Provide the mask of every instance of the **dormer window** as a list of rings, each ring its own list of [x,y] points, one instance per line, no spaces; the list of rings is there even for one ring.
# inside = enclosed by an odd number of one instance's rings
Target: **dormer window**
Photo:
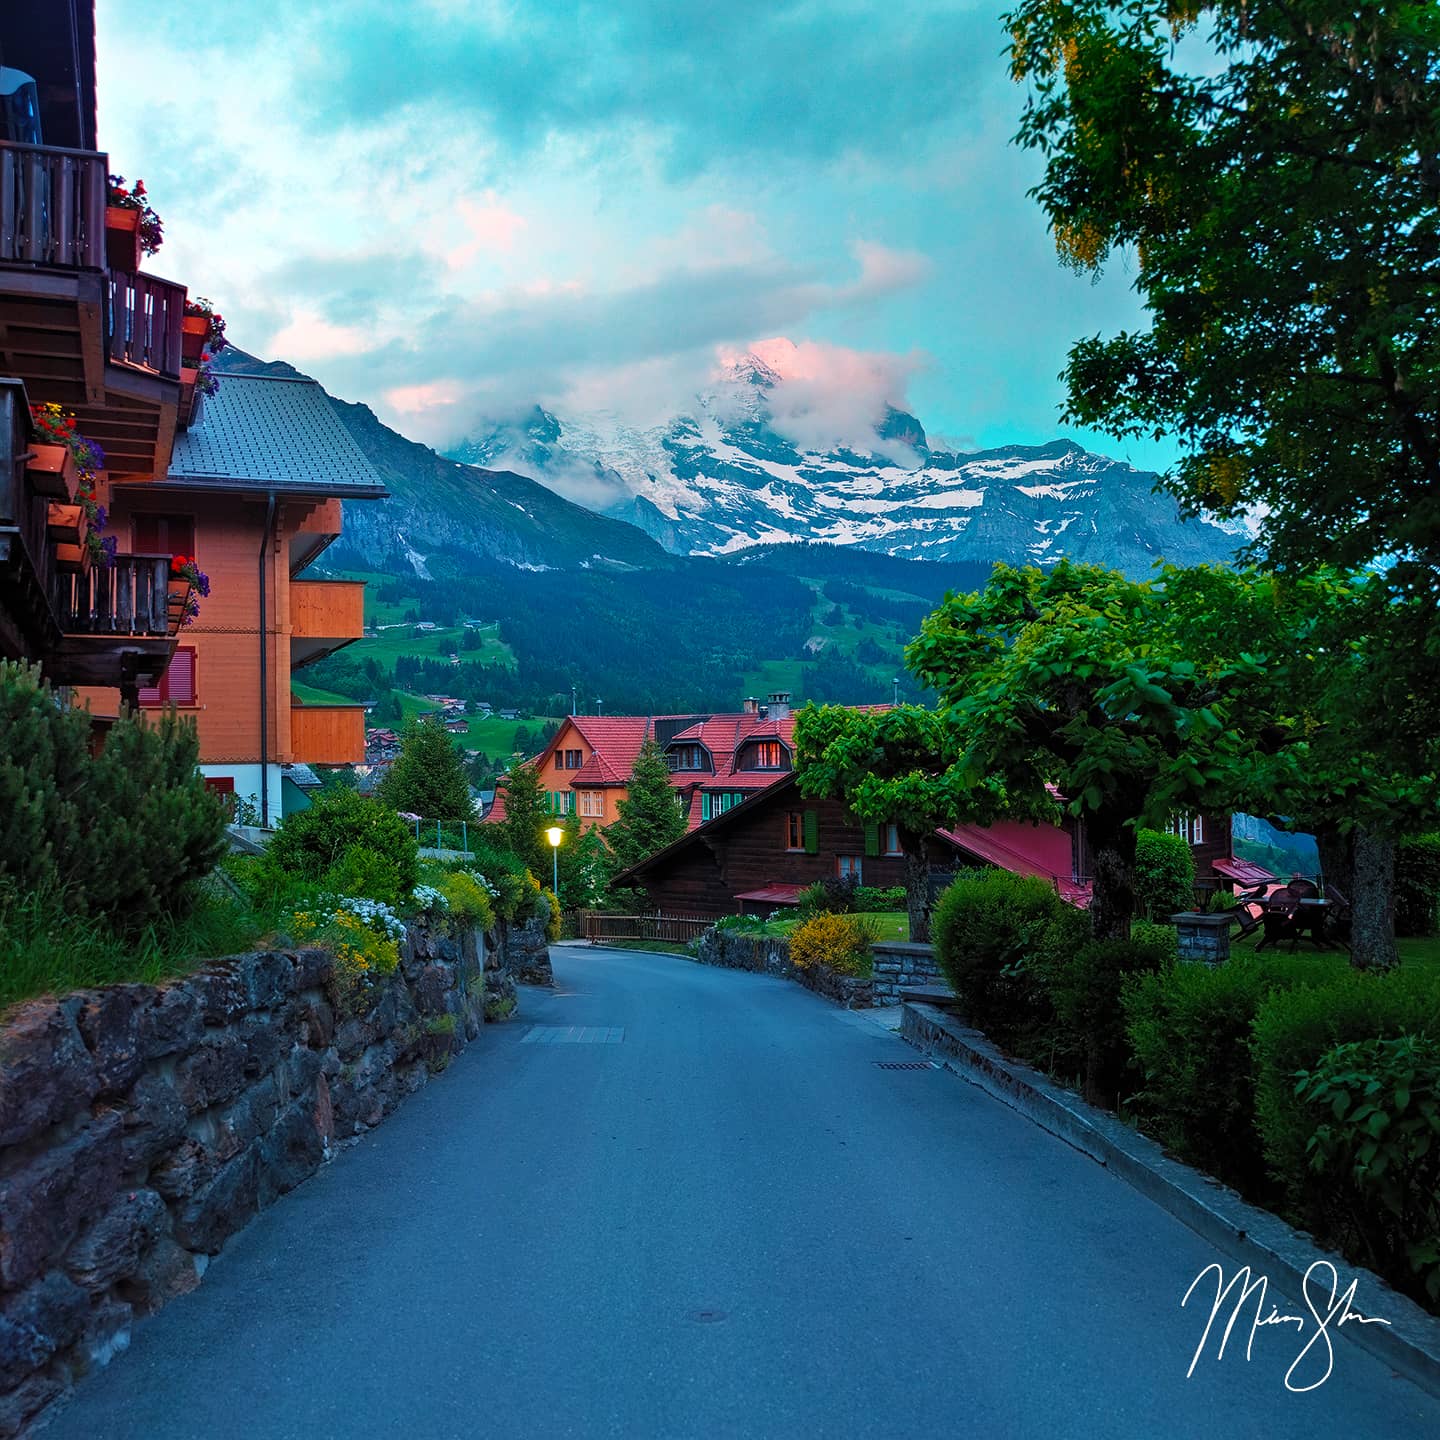
[[[697,771],[704,768],[704,748],[697,744],[684,744],[672,748],[670,755],[670,766],[673,771]]]

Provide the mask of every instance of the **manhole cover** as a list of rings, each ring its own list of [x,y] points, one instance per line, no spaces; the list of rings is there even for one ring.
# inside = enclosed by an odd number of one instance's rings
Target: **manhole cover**
[[[875,1061],[875,1064],[880,1068],[891,1070],[928,1070],[936,1067],[930,1062]]]
[[[559,1044],[617,1044],[623,1041],[624,1027],[538,1026],[533,1026],[520,1043]]]
[[[687,1318],[696,1323],[718,1323],[728,1318],[726,1312],[719,1309],[709,1308],[691,1311]]]

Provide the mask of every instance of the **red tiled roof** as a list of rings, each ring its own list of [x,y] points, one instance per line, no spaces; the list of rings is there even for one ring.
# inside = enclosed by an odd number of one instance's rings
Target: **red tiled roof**
[[[776,884],[734,896],[737,901],[747,901],[757,903],[784,904],[794,905],[798,903],[799,897],[807,887],[796,884]]]
[[[936,832],[944,841],[969,854],[1014,873],[1037,876],[1050,882],[1064,899],[1080,907],[1088,903],[1091,886],[1073,880],[1071,835],[1060,826],[1001,819],[990,826],[959,825]]]
[[[1255,886],[1276,881],[1278,877],[1264,867],[1254,862],[1236,857],[1215,859],[1211,863],[1213,869],[1220,874],[1249,886]]]

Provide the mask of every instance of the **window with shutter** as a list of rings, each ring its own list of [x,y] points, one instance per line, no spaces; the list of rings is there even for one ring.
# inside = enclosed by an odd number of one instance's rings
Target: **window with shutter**
[[[879,825],[870,824],[865,826],[864,837],[864,854],[872,857],[879,855]]]
[[[184,707],[197,705],[196,668],[196,652],[194,647],[181,646],[176,649],[169,665],[156,686],[141,688],[138,693],[138,703],[143,708],[154,708],[172,704]]]

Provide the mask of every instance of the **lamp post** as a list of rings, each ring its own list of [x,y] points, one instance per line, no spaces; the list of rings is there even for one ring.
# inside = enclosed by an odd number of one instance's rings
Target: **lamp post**
[[[558,826],[547,827],[545,834],[552,849],[552,892],[558,900],[558,849],[562,842],[564,834],[563,828]]]

